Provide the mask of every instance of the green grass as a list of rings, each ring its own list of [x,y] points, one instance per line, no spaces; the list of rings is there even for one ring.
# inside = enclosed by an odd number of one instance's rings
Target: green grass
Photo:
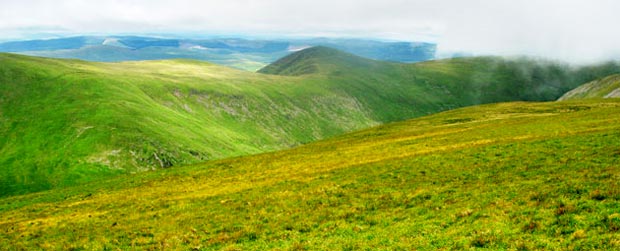
[[[566,93],[559,100],[583,99],[602,98],[616,98],[620,97],[620,74],[614,74],[582,85]]]
[[[459,107],[484,103],[517,100],[554,100],[566,91],[586,81],[620,71],[616,64],[611,64],[575,69],[558,64],[524,59],[508,60],[497,58],[466,58],[411,64],[389,63],[365,59],[323,47],[301,51],[267,67],[262,72],[286,62],[279,75],[252,73],[192,60],[171,60],[113,63],[100,63],[0,54],[0,181],[0,197],[75,185],[121,174],[199,163],[204,161],[284,149],[385,123],[417,117]],[[302,74],[295,74],[296,69],[317,68]]]
[[[590,100],[552,103],[505,103],[464,108],[360,131],[288,150],[208,162],[203,164],[119,177],[72,187],[0,199],[0,249],[11,250],[123,249],[214,250],[420,250],[455,249],[520,250],[617,250],[620,243],[620,100]]]

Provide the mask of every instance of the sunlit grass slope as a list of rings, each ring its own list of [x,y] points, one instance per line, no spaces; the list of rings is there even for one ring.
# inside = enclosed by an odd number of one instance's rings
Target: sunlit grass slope
[[[0,64],[0,132],[0,193],[4,195],[79,183],[122,172],[166,167],[232,156],[276,150],[380,123],[368,115],[368,108],[360,106],[354,97],[329,90],[323,83],[316,80],[269,76],[236,70],[203,62],[180,60],[133,62],[111,64],[37,58],[2,54]]]
[[[620,100],[548,103],[505,103],[459,109],[408,121],[390,124],[283,151],[209,162],[204,164],[121,177],[74,187],[0,199],[0,249],[62,249],[80,249],[253,250],[426,250],[482,248],[493,250],[618,250],[620,244]]]
[[[620,98],[620,74],[614,74],[582,85],[568,92],[562,96],[559,100],[584,99],[599,98]]]
[[[0,184],[0,196],[24,193],[77,184],[118,174],[183,165],[221,158],[278,150],[387,122],[397,121],[464,106],[491,102],[515,100],[555,100],[566,91],[584,82],[619,71],[616,64],[574,69],[553,63],[522,59],[508,60],[497,58],[467,58],[411,64],[389,63],[365,59],[324,47],[317,47],[298,52],[263,69],[264,74],[241,71],[199,61],[175,60],[112,63],[98,63],[0,54]]]

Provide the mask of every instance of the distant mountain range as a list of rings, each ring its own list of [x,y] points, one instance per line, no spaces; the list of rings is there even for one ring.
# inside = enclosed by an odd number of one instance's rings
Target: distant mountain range
[[[28,55],[59,58],[72,58],[92,61],[109,62],[182,58],[203,60],[241,69],[254,71],[292,52],[315,46],[327,46],[367,58],[386,61],[403,62],[416,62],[429,60],[435,57],[436,45],[431,43],[415,42],[390,42],[356,39],[342,39],[322,38],[278,40],[261,40],[234,38],[195,39],[175,38],[167,38],[132,36],[79,36],[73,37],[43,40],[15,41],[0,43],[0,52],[12,52]]]

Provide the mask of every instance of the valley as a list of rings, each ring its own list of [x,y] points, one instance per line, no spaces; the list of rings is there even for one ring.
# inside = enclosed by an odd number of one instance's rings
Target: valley
[[[619,65],[613,64],[574,68],[555,63],[525,59],[511,60],[489,57],[452,59],[410,64],[385,62],[367,59],[326,47],[313,47],[292,54],[254,73],[192,60],[173,60],[103,63],[1,54],[0,74],[2,101],[0,105],[0,130],[4,136],[0,142],[0,190],[4,196],[44,190],[94,181],[117,175],[198,163],[210,160],[280,150],[369,127],[471,105],[516,100],[535,101],[554,100],[573,87],[596,78],[620,71]]]

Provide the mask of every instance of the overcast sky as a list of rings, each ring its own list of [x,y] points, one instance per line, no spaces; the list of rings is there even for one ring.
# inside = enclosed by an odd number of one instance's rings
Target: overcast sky
[[[603,59],[620,58],[620,1],[614,0],[398,0],[175,0],[0,0],[0,37],[7,39],[19,39],[31,37],[38,33],[78,34],[83,33],[171,33],[194,32],[205,34],[239,34],[253,36],[340,36],[437,42],[440,52],[462,51],[477,54],[509,55],[525,54],[577,62],[586,62]]]

